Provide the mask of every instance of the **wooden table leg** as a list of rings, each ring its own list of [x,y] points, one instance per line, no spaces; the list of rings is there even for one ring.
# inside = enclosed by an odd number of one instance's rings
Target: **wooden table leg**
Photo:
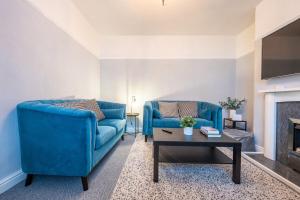
[[[235,145],[233,148],[233,163],[232,178],[233,182],[237,184],[240,184],[241,167],[241,145]]]
[[[158,182],[158,178],[159,168],[158,170],[159,164],[159,145],[155,143],[153,143],[154,153],[153,151],[154,155],[154,160],[153,175],[153,180],[154,182]]]

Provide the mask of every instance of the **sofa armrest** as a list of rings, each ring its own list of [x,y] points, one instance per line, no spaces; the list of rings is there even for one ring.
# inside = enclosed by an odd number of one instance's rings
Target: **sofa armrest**
[[[102,101],[97,101],[100,108],[101,109],[124,109],[123,119],[126,119],[126,104],[112,102]]]
[[[214,128],[218,129],[221,132],[219,133],[223,132],[222,117],[222,108],[219,106],[214,104],[208,103],[211,110],[211,120],[212,120],[214,124]]]
[[[76,176],[87,176],[93,167],[93,154],[95,145],[96,123],[96,118],[94,113],[84,110],[58,107],[53,105],[29,102],[18,104],[17,109],[20,140],[22,169],[26,173],[53,175]]]
[[[143,108],[143,134],[146,135],[152,135],[153,131],[152,125],[153,115],[153,110],[151,102],[147,101],[149,102],[146,102]]]

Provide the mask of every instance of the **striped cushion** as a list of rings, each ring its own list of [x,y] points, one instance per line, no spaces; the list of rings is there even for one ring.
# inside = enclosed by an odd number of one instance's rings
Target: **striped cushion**
[[[86,100],[70,102],[67,102],[55,104],[57,106],[68,108],[75,108],[79,109],[88,110],[94,112],[98,121],[104,119],[105,119],[105,117],[102,111],[101,111],[99,106],[96,100],[94,99],[90,100]]]
[[[159,106],[159,112],[160,112],[162,117],[164,118],[168,117],[169,118],[177,118],[179,117],[178,108],[177,102],[158,102]]]
[[[194,117],[194,118],[198,117],[198,111],[197,102],[179,102],[178,105],[179,109],[179,113],[180,117],[189,116]]]

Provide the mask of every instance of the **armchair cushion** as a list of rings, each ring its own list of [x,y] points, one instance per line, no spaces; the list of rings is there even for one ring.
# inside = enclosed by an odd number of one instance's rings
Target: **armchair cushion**
[[[98,149],[107,142],[113,137],[116,135],[116,129],[114,127],[108,126],[97,126],[98,132],[99,134],[96,135],[95,147],[96,151]]]
[[[102,111],[104,114],[106,119],[123,119],[124,113],[124,109],[120,108],[118,109],[102,109]]]
[[[118,133],[124,129],[126,122],[126,120],[124,119],[106,119],[102,120],[98,122],[98,126],[110,126],[115,128],[117,132]]]

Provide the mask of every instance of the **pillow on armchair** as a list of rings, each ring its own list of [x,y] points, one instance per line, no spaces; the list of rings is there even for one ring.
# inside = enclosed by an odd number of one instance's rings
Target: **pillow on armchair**
[[[159,112],[160,112],[162,117],[165,118],[167,117],[172,118],[178,118],[179,116],[178,110],[178,106],[177,102],[158,102],[159,106]]]

